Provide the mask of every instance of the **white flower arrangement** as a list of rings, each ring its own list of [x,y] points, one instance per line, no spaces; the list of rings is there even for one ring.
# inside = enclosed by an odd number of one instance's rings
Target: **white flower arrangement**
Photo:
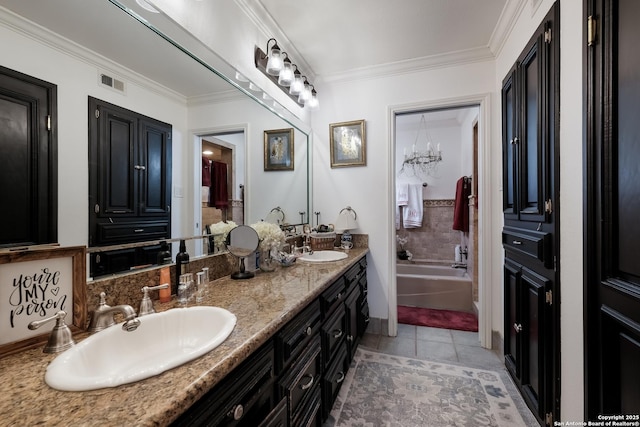
[[[260,246],[262,250],[268,250],[275,246],[280,246],[285,240],[285,235],[278,225],[268,222],[262,221],[251,225],[251,227],[255,229],[259,237],[260,241]]]
[[[236,222],[230,221],[225,222],[221,221],[220,222],[210,225],[210,231],[213,236],[215,248],[220,248],[226,241],[229,231],[237,226]]]

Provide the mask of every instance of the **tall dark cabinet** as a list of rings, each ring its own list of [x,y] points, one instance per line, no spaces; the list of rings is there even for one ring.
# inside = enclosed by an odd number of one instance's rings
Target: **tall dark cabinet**
[[[504,342],[505,364],[528,405],[541,424],[551,425],[559,416],[559,274],[558,213],[559,187],[558,183],[559,75],[559,4],[556,2],[530,40],[503,82],[502,96],[503,150],[503,194],[504,224],[502,239],[505,252],[504,273]]]
[[[89,246],[101,246],[170,238],[171,221],[171,125],[139,114],[94,98],[89,98],[89,215],[90,219]],[[155,263],[155,255],[158,248],[130,249],[93,254],[91,262],[92,273],[106,274],[123,268],[127,269],[136,265]]]

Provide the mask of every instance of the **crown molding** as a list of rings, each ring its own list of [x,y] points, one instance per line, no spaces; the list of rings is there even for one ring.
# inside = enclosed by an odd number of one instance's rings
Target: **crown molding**
[[[185,105],[188,99],[183,95],[144,76],[122,65],[44,27],[0,6],[0,24],[19,34],[36,42],[93,67],[96,67],[98,73],[103,72],[117,76],[128,84],[134,84]]]
[[[348,82],[358,80],[369,79],[414,73],[433,69],[444,68],[472,63],[491,61],[496,59],[488,47],[482,47],[471,49],[444,53],[442,54],[429,56],[362,68],[349,70],[343,72],[327,75],[319,76],[318,80],[323,82],[330,83]]]
[[[499,56],[506,42],[509,38],[516,25],[517,21],[524,10],[528,0],[507,0],[501,14],[489,40],[488,46],[493,53],[495,57]]]

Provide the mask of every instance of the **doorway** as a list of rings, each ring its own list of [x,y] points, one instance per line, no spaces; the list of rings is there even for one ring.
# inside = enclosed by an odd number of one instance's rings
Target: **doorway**
[[[389,109],[390,148],[389,157],[390,161],[389,174],[390,192],[392,199],[390,217],[396,219],[396,198],[395,183],[404,159],[404,147],[400,148],[399,155],[396,137],[396,120],[399,116],[431,111],[441,111],[472,107],[477,108],[477,117],[470,123],[468,132],[472,135],[474,125],[478,128],[477,172],[472,165],[470,175],[474,175],[477,182],[477,198],[479,207],[487,207],[477,211],[477,242],[473,251],[473,258],[477,259],[477,302],[473,305],[477,307],[478,319],[478,337],[482,347],[491,348],[491,287],[483,284],[491,282],[490,271],[490,236],[487,231],[491,229],[491,219],[488,211],[490,207],[489,176],[484,177],[484,171],[490,171],[490,147],[482,142],[490,140],[490,128],[484,124],[489,122],[489,93],[428,103],[394,106]],[[390,336],[397,336],[398,314],[397,308],[398,302],[397,271],[396,260],[398,256],[396,248],[396,236],[398,232],[395,221],[389,225],[389,257],[390,261],[388,294],[389,298],[389,317],[388,332]],[[471,135],[470,156],[469,164],[473,164],[473,138]],[[451,266],[455,261],[455,243],[450,255]],[[446,154],[446,148],[443,142],[439,142],[444,160]],[[431,141],[432,147],[437,150],[438,141]],[[413,142],[411,142],[408,153],[413,151]],[[425,136],[419,137],[424,145]],[[429,180],[425,188],[429,188]],[[435,182],[431,189],[435,190]],[[428,125],[426,130],[430,133]],[[457,178],[462,178],[461,173]]]
[[[193,168],[193,191],[194,235],[199,235],[207,233],[207,227],[222,221],[231,221],[239,225],[245,223],[245,196],[246,174],[245,156],[246,148],[246,129],[235,129],[227,129],[211,130],[194,135]],[[205,240],[196,240],[195,255],[214,253],[215,249]]]
[[[477,123],[479,107],[476,105],[415,111],[397,114],[395,120],[396,174],[396,211],[397,273],[396,277],[399,323],[477,332],[478,283],[473,281],[474,273],[473,259],[477,259],[477,248],[473,238],[474,232],[472,192],[476,168],[474,164],[474,127]]]

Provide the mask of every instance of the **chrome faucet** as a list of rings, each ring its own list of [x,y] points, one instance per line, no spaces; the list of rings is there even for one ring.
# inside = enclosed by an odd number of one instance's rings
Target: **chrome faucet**
[[[168,283],[152,287],[145,286],[142,288],[143,296],[140,305],[138,316],[142,316],[150,314],[155,313],[155,310],[153,306],[153,302],[149,296],[148,291],[153,290],[165,289],[169,287]]]
[[[111,307],[105,304],[105,294],[103,291],[100,295],[100,305],[92,314],[88,330],[92,334],[107,328],[115,324],[113,316],[116,312],[120,312],[124,316],[125,320],[121,328],[126,331],[135,331],[140,324],[140,320],[136,318],[136,311],[129,305],[119,305]]]
[[[43,351],[46,353],[55,353],[63,351],[75,345],[75,341],[73,340],[71,331],[64,322],[66,315],[66,311],[59,311],[53,316],[43,320],[33,321],[28,324],[28,329],[33,330],[37,329],[42,325],[56,319],[56,323],[49,336],[48,341]]]

